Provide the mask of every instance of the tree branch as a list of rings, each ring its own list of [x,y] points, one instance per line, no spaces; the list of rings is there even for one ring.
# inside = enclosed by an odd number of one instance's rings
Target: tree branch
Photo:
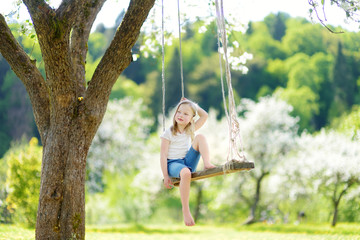
[[[38,32],[51,32],[48,30],[50,30],[46,19],[47,19],[49,15],[51,16],[55,16],[55,13],[53,9],[43,0],[23,0],[23,1],[27,8],[29,12],[36,31],[39,34]],[[38,36],[39,40],[42,36]],[[39,28],[40,31],[38,31]]]
[[[60,21],[65,22],[67,22],[69,27],[71,28],[74,24],[79,23],[77,20],[79,15],[84,15],[84,8],[85,2],[95,2],[92,4],[96,5],[98,1],[92,0],[63,0],[61,4],[56,11],[56,15]],[[101,0],[103,2],[107,0]]]
[[[325,23],[325,22],[326,20],[327,21],[325,13],[325,8],[324,10],[325,5],[323,2],[323,6],[322,9],[324,16],[324,20],[320,17],[318,12],[317,9],[317,3],[312,0],[308,0],[309,5],[313,8],[312,9],[315,13],[317,18],[320,22],[320,24],[321,24],[330,32],[336,34],[345,33],[342,31],[335,31],[328,27]]]
[[[7,61],[15,73],[23,83],[29,95],[33,108],[35,120],[43,143],[45,142],[45,138],[46,132],[49,126],[49,101],[47,88],[43,77],[40,72],[17,41],[11,32],[4,18],[0,13],[0,51],[2,55]]]
[[[131,0],[130,4],[122,22],[116,33],[114,38],[104,55],[101,61],[96,69],[85,95],[86,105],[86,109],[90,112],[86,113],[98,119],[96,120],[101,120],[104,114],[109,97],[112,88],[118,77],[122,72],[130,63],[132,59],[131,50],[139,35],[141,27],[147,17],[149,12],[154,4],[155,0]]]
[[[84,7],[78,16],[72,31],[71,42],[71,51],[72,65],[74,68],[74,74],[77,81],[77,96],[83,96],[86,88],[85,71],[85,63],[87,51],[87,44],[89,37],[90,32],[97,15],[101,9],[103,5],[106,0],[96,0],[98,1],[91,0],[87,0]]]
[[[23,0],[30,14],[36,32],[40,43],[40,45],[45,44],[52,42],[52,39],[60,39],[63,37],[67,38],[68,37],[73,26],[75,24],[80,11],[83,9],[85,0],[63,0],[60,6],[56,11],[49,6],[44,0]]]

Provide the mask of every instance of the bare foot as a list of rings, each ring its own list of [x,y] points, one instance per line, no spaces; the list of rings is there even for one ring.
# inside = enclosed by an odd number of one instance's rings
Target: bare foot
[[[195,223],[190,212],[191,211],[183,211],[184,222],[186,226],[194,226],[195,224]]]
[[[207,164],[205,165],[204,163],[204,170],[215,168],[216,166],[211,163]]]

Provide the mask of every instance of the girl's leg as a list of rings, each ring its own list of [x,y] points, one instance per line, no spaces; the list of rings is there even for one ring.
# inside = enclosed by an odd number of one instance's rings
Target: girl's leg
[[[186,226],[191,226],[195,225],[195,223],[192,217],[189,206],[190,183],[191,177],[191,173],[189,169],[187,168],[183,168],[180,173],[180,187],[179,185],[182,205],[183,216],[184,218],[184,222]]]
[[[213,168],[215,167],[210,161],[210,157],[209,148],[205,136],[201,134],[198,134],[195,138],[193,142],[192,146],[196,151],[200,152],[204,162],[204,168],[207,169]]]

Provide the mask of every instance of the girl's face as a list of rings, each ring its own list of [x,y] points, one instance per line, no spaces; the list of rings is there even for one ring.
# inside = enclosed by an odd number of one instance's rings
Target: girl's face
[[[192,108],[187,104],[181,104],[178,109],[176,113],[175,114],[175,120],[179,126],[185,127],[189,124],[192,119],[194,115]]]

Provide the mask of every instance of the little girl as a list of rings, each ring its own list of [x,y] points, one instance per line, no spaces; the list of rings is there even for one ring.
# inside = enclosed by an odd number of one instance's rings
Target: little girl
[[[207,112],[193,102],[183,97],[178,105],[177,105],[175,114],[173,118],[173,125],[161,135],[161,152],[160,159],[161,167],[164,178],[164,184],[166,188],[170,189],[171,180],[170,177],[180,177],[180,183],[179,187],[180,191],[184,221],[186,226],[193,226],[195,223],[192,217],[189,206],[189,200],[191,173],[195,171],[201,155],[204,162],[204,168],[208,169],[216,167],[210,162],[209,149],[207,142],[204,136],[200,134],[195,136],[195,131],[202,127],[206,121],[208,116]],[[195,123],[194,118],[198,112],[199,118]]]

